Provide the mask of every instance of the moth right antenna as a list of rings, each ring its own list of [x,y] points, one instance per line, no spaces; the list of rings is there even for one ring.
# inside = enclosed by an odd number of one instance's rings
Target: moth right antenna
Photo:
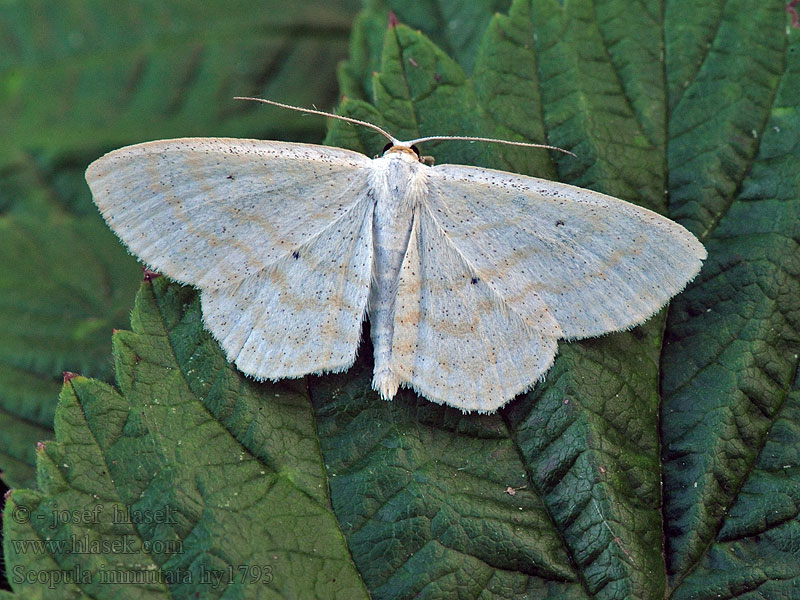
[[[495,143],[534,148],[540,148],[558,151],[576,157],[574,153],[556,146],[498,139],[492,138],[465,136],[428,136],[404,142],[409,145],[416,144],[428,141],[450,140],[465,141],[473,141]]]

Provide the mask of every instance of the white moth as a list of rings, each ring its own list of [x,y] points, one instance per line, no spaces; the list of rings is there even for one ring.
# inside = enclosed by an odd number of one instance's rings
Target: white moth
[[[174,139],[139,144],[111,152],[90,165],[85,176],[104,219],[131,251],[151,268],[199,289],[205,325],[240,370],[262,381],[347,369],[354,363],[365,315],[369,315],[374,351],[373,387],[388,401],[404,385],[433,401],[468,411],[493,412],[540,380],[553,363],[559,339],[575,340],[627,329],[644,322],[697,275],[707,251],[684,227],[651,211],[599,193],[551,181],[478,167],[422,164],[410,146],[439,137],[400,142],[376,126],[352,120],[382,132],[392,143],[382,156],[372,159],[353,151],[310,144],[218,138]]]

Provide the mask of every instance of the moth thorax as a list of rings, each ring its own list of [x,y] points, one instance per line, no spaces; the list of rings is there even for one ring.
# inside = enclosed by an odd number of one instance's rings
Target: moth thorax
[[[418,162],[407,160],[404,155],[390,154],[375,160],[376,168],[372,174],[372,185],[376,192],[377,201],[394,211],[408,211],[417,205],[428,194],[428,179],[426,171],[429,167]]]

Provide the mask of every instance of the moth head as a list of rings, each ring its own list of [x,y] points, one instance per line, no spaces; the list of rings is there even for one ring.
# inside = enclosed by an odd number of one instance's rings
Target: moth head
[[[386,156],[395,153],[399,155],[405,155],[406,157],[418,162],[423,162],[418,147],[415,145],[407,145],[390,142],[383,147],[383,155]]]

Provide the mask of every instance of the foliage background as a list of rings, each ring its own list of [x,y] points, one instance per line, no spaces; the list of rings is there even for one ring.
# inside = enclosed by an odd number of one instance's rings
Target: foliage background
[[[781,2],[516,1],[368,3],[360,14],[354,3],[183,3],[7,3],[0,19],[0,231],[0,460],[4,483],[18,489],[5,505],[4,554],[15,594],[30,597],[315,597],[792,598],[800,588],[800,434],[798,352],[800,31]],[[320,142],[324,134],[322,121],[230,100],[233,95],[258,95],[303,105],[334,106],[343,93],[342,111],[385,125],[399,138],[434,133],[469,133],[552,143],[576,152],[578,159],[483,145],[430,145],[437,162],[476,164],[557,179],[616,195],[671,215],[700,236],[710,253],[701,275],[663,314],[631,332],[560,346],[560,356],[545,383],[494,416],[466,416],[403,393],[393,403],[380,402],[369,388],[371,360],[367,341],[353,370],[341,375],[257,386],[230,369],[202,330],[195,293],[160,280],[140,286],[141,272],[97,216],[82,178],[86,164],[107,150],[146,139],[217,135]],[[233,565],[270,566],[271,581],[240,581],[221,587],[194,584],[113,585],[96,580],[112,563],[118,569],[198,573]],[[41,525],[59,507],[90,507],[99,503],[150,510],[175,506],[178,523],[125,526],[108,522]],[[24,553],[11,541],[80,538],[134,541],[135,552],[75,556],[54,550]],[[375,154],[384,144],[365,132],[334,124],[325,141]],[[45,574],[76,568],[92,575],[89,583],[14,583],[14,567]],[[65,384],[56,410],[63,370],[82,374]],[[403,25],[387,30],[389,7]],[[179,553],[152,543],[181,541]]]

